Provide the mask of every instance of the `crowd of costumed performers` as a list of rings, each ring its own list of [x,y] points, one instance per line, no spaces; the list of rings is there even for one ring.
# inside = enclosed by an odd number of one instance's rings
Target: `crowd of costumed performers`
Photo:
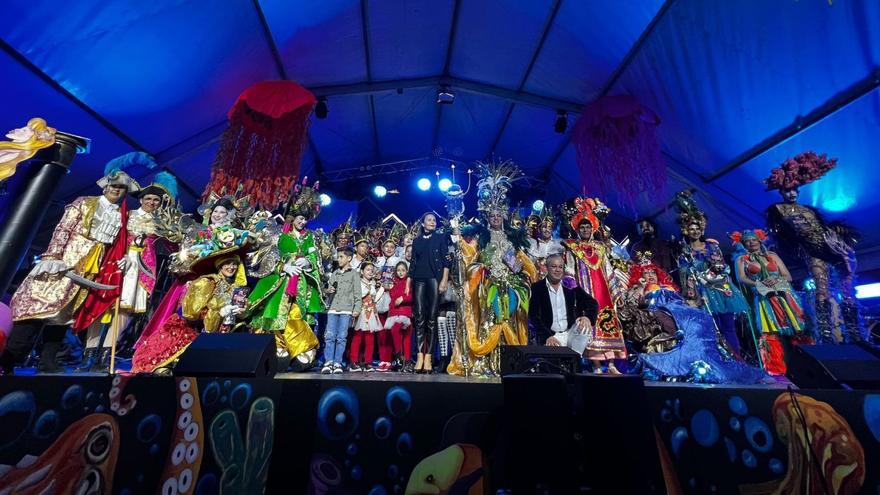
[[[688,191],[674,195],[681,240],[663,240],[651,219],[639,219],[635,226],[640,238],[632,246],[616,240],[606,221],[611,210],[599,198],[577,197],[555,205],[546,197],[539,212],[510,207],[511,192],[523,175],[513,162],[476,163],[477,216],[465,218],[460,187],[447,194],[447,215],[427,211],[409,226],[396,215],[357,228],[353,218],[328,231],[308,227],[321,211],[318,182],[284,180],[286,201],[274,211],[265,210],[227,175],[224,189],[208,194],[195,213],[180,212],[174,177],[162,172],[144,187],[125,172],[127,165],[154,165],[144,153],[132,153],[109,162],[94,196],[80,197],[68,205],[47,249],[15,292],[11,302],[14,326],[1,360],[4,373],[37,357],[40,372],[58,372],[72,332],[84,346],[79,371],[107,371],[112,347],[131,362],[132,373],[167,373],[199,333],[273,333],[279,361],[291,371],[439,373],[473,376],[498,376],[501,346],[532,344],[568,347],[582,355],[587,370],[599,374],[639,373],[654,380],[755,384],[783,374],[793,346],[818,342],[860,341],[866,337],[852,289],[855,266],[853,233],[842,225],[826,221],[816,209],[798,203],[798,188],[816,180],[836,165],[835,160],[808,151],[784,162],[766,178],[767,191],[777,190],[783,200],[767,209],[767,227],[745,226],[726,240],[706,237],[709,219]],[[786,263],[802,263],[815,282],[814,292],[796,291]],[[139,208],[129,208],[126,196],[138,199]]]

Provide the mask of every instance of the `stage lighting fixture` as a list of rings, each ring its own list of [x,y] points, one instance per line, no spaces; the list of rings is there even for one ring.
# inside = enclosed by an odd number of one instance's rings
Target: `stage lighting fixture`
[[[856,298],[860,299],[864,299],[875,298],[880,297],[880,283],[872,283],[868,284],[864,284],[855,286]]]
[[[373,191],[374,195],[378,198],[382,198],[386,196],[388,192],[388,191],[385,186],[380,185],[376,185],[373,189]]]
[[[431,182],[429,179],[425,178],[420,178],[417,182],[417,187],[422,191],[428,191],[431,187]]]
[[[325,207],[329,206],[332,202],[332,198],[327,194],[323,193],[319,195],[319,198],[321,206]]]
[[[437,96],[437,104],[452,104],[455,98],[455,94],[448,85],[442,85],[438,91]]]
[[[449,190],[452,185],[452,181],[447,178],[443,178],[438,181],[438,187],[440,191],[445,192]]]
[[[532,208],[534,212],[539,213],[544,209],[545,205],[543,201],[539,199],[533,202]]]
[[[563,134],[566,132],[568,126],[567,113],[565,110],[557,110],[557,116],[554,127],[556,133]]]
[[[320,97],[318,100],[314,110],[316,118],[320,119],[324,119],[327,117],[329,110],[328,111],[327,101],[326,97]]]

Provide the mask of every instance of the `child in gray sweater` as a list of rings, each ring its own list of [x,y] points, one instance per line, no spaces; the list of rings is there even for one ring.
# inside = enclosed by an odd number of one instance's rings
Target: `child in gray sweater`
[[[360,313],[362,305],[360,274],[350,266],[354,252],[349,248],[345,248],[338,251],[337,256],[338,269],[331,274],[326,292],[331,297],[327,312],[327,322],[324,335],[325,343],[325,363],[321,370],[322,374],[341,373],[345,370],[342,365],[343,354],[346,346],[348,330],[352,322]]]

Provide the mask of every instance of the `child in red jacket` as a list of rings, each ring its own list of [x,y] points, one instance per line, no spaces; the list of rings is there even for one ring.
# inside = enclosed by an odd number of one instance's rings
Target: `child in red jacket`
[[[390,292],[390,305],[385,324],[385,329],[390,329],[392,337],[395,370],[401,370],[405,372],[413,372],[413,365],[411,361],[412,305],[411,280],[408,276],[408,265],[404,262],[399,262],[395,268],[395,277]]]

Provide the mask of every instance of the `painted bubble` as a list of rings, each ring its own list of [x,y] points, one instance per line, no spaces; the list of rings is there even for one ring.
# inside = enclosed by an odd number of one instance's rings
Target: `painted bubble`
[[[351,468],[350,475],[353,480],[358,481],[362,478],[362,469],[359,465],[355,465],[355,466]]]
[[[151,455],[157,455],[159,452],[160,447],[158,443],[154,443],[150,448],[150,450],[149,451]]]
[[[383,440],[387,439],[390,435],[392,431],[392,423],[390,419],[385,416],[381,416],[375,420],[373,427],[373,431],[375,435],[378,439]]]
[[[662,407],[660,414],[660,418],[663,422],[667,423],[671,422],[673,418],[672,413],[672,411],[668,408],[664,407],[663,409]]]
[[[357,429],[359,422],[359,402],[354,392],[349,387],[333,387],[324,392],[318,403],[317,410],[317,422],[318,429],[324,437],[333,440],[339,440],[351,436]]]
[[[220,488],[218,478],[214,473],[209,473],[201,476],[195,487],[195,495],[210,495],[219,493]]]
[[[225,380],[223,384],[223,387],[227,389],[229,389],[230,388],[232,383],[231,380]]]
[[[7,394],[0,399],[0,423],[3,427],[0,431],[0,448],[4,448],[16,442],[30,427],[36,412],[36,406],[33,394],[27,391],[14,391]]]
[[[880,443],[880,394],[870,394],[865,396],[863,407],[863,414],[867,425],[870,431],[876,440]]]
[[[729,438],[725,436],[724,440],[727,450],[728,458],[731,463],[735,461],[737,456],[736,447],[735,443]]]
[[[748,414],[748,407],[745,401],[742,397],[736,396],[732,396],[728,401],[728,405],[731,411],[735,414],[742,416]]]
[[[393,480],[394,479],[399,475],[399,467],[393,464],[388,466],[387,473],[389,478]]]
[[[36,438],[43,439],[47,439],[53,436],[57,432],[60,422],[59,414],[53,410],[47,410],[40,415],[36,421],[33,428],[33,433]]]
[[[677,456],[680,454],[681,445],[688,437],[687,428],[681,426],[672,431],[670,443],[674,454]]]
[[[82,406],[83,402],[83,389],[81,385],[75,384],[77,385],[72,385],[66,389],[62,395],[61,402],[61,409],[68,410]]]
[[[784,470],[784,465],[782,461],[776,458],[771,458],[768,464],[771,471],[775,474],[781,474]]]
[[[396,417],[403,417],[410,411],[412,404],[412,398],[410,393],[402,387],[398,386],[391,387],[386,394],[386,405],[389,413]]]
[[[352,456],[356,455],[358,451],[358,447],[356,443],[352,443],[350,444],[349,444],[346,450],[348,455]]]
[[[717,420],[711,412],[705,409],[701,409],[695,413],[691,420],[691,432],[694,439],[698,444],[704,447],[710,447],[719,439],[719,426]]]
[[[319,486],[336,487],[342,483],[343,475],[342,471],[333,458],[324,454],[317,454],[311,459],[310,466],[311,484]]]
[[[137,426],[137,437],[140,442],[145,443],[150,443],[154,441],[161,431],[162,427],[162,421],[159,415],[155,414],[150,414],[142,419]]]
[[[235,409],[241,409],[247,405],[250,401],[252,393],[252,386],[248,383],[241,383],[232,389],[231,393],[229,395],[229,405]]]
[[[749,468],[755,468],[757,465],[757,460],[754,454],[748,449],[744,449],[741,456],[743,464]]]
[[[744,432],[747,440],[752,447],[759,452],[766,453],[770,451],[773,446],[773,435],[768,425],[762,420],[756,417],[752,416],[746,419],[744,423]]]
[[[397,451],[400,455],[404,456],[410,454],[413,448],[413,442],[411,437],[409,433],[404,432],[400,434],[397,440]]]
[[[388,495],[388,493],[385,487],[381,485],[374,485],[370,490],[367,495]]]
[[[734,431],[740,431],[741,427],[741,423],[739,419],[739,418],[735,417],[735,416],[730,418],[729,423],[730,428]]]
[[[202,392],[202,401],[203,405],[210,406],[216,404],[220,399],[221,393],[220,384],[216,381],[212,381],[206,386]]]

